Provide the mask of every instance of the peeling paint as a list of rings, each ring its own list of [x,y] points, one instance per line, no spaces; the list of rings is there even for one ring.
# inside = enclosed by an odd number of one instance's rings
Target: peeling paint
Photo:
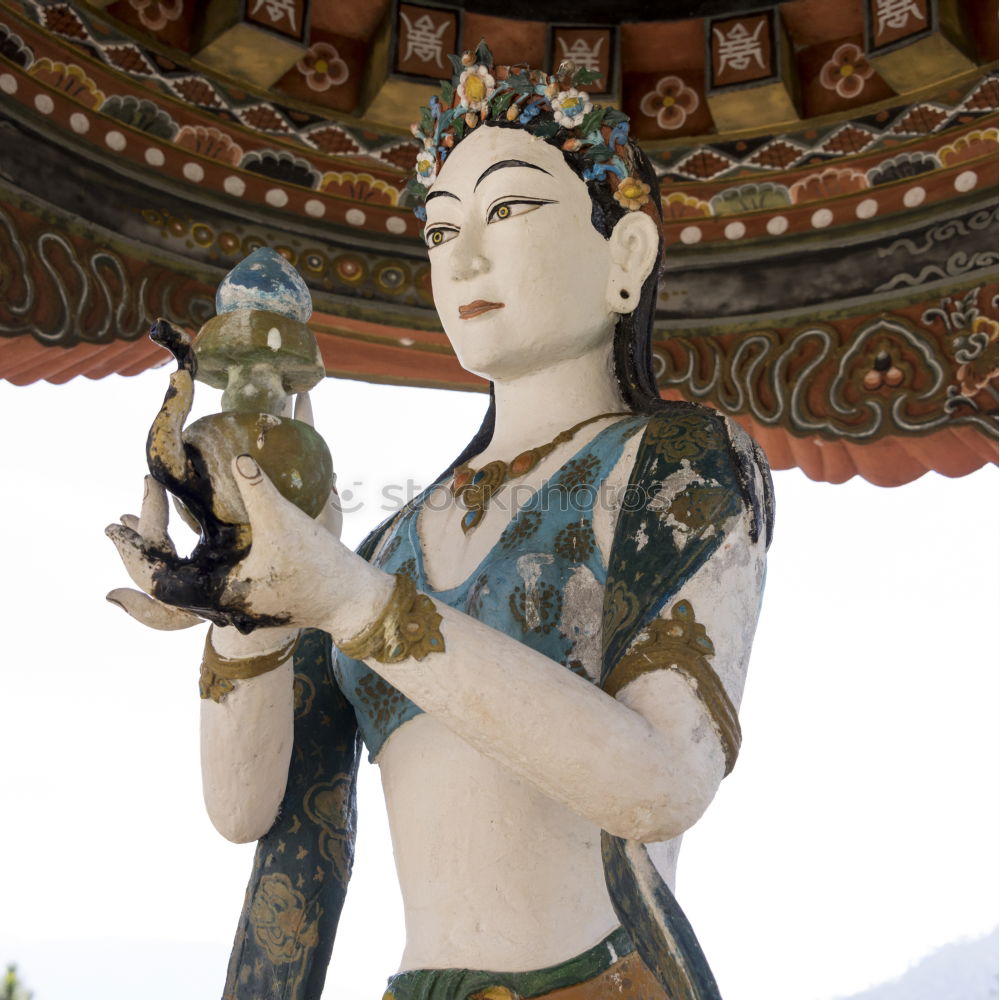
[[[693,530],[689,525],[677,519],[671,511],[674,500],[687,489],[692,486],[711,488],[718,488],[720,483],[710,478],[706,479],[693,469],[688,459],[684,459],[681,464],[681,468],[662,481],[647,506],[648,510],[656,514],[661,523],[672,530],[673,541],[678,550],[683,550]],[[700,537],[709,538],[714,536],[718,529],[716,525],[709,525],[700,533]]]
[[[541,553],[533,553],[517,558],[517,571],[523,583],[525,596],[524,609],[525,625],[529,628],[538,628],[542,621],[542,617],[537,598],[537,585],[544,565],[551,564],[555,560],[552,555]]]
[[[646,531],[647,522],[643,521],[639,528],[634,536],[634,540],[638,551],[641,551],[645,547],[649,540],[649,537]]]
[[[267,414],[259,414],[257,422],[258,426],[258,436],[256,440],[257,449],[263,449],[267,433],[273,427],[279,426],[281,422],[280,418]]]
[[[601,650],[601,626],[604,594],[602,586],[586,566],[581,565],[574,568],[565,587],[559,628],[561,633],[573,643],[568,658],[578,660],[590,678],[594,681],[598,680]]]
[[[689,459],[682,459],[681,468],[663,480],[648,505],[648,509],[655,511],[666,508],[674,497],[692,484],[705,485],[706,481],[701,475],[692,468]],[[713,480],[708,485],[718,485]]]

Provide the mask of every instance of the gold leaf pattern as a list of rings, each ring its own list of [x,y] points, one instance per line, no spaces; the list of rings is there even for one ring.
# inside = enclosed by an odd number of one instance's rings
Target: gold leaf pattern
[[[623,581],[617,580],[605,601],[603,632],[606,640],[620,630],[631,626],[639,618],[639,604],[637,596],[631,592]]]
[[[651,422],[647,430],[647,441],[655,447],[657,453],[668,459],[676,461],[694,458],[717,447],[718,441],[710,420],[700,413],[682,413],[673,415],[669,420]]]
[[[351,815],[349,805],[352,792],[352,781],[349,775],[339,774],[330,780],[318,783],[309,788],[304,797],[304,806],[307,816],[321,828],[320,854],[333,865],[337,878],[346,883],[352,866],[354,829],[343,825],[345,818]]]
[[[312,707],[315,697],[316,690],[313,681],[305,674],[300,672],[294,675],[293,691],[294,707],[294,718],[298,719],[308,714]]]
[[[720,513],[727,509],[731,495],[725,488],[714,486],[699,486],[693,484],[674,498],[667,512],[672,518],[692,531],[699,531],[718,523]]]
[[[286,964],[300,960],[304,950],[315,947],[318,942],[318,932],[317,921],[307,921],[307,905],[304,895],[294,888],[288,876],[282,873],[263,875],[258,893],[253,903],[251,915],[256,939],[274,964]]]

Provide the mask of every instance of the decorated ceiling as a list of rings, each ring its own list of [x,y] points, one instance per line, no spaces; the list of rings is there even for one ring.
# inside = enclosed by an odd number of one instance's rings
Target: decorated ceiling
[[[136,373],[166,358],[145,336],[150,320],[161,315],[195,330],[213,313],[213,289],[237,260],[264,244],[292,260],[311,288],[317,310],[312,321],[329,375],[477,390],[483,384],[458,366],[434,313],[425,251],[404,190],[416,151],[407,124],[452,70],[446,54],[487,40],[498,61],[552,69],[565,59],[601,74],[590,94],[627,112],[659,175],[667,261],[657,313],[656,370],[664,396],[704,401],[738,418],[761,440],[775,468],[800,467],[813,478],[837,483],[857,474],[882,485],[904,484],[931,469],[957,477],[997,458],[997,14],[993,0],[799,0],[772,4],[733,0],[595,0],[424,2],[396,0],[77,0],[0,0],[0,376],[17,384]]]

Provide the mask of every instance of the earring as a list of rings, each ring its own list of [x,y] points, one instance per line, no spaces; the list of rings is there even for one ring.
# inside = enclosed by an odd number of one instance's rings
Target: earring
[[[611,311],[622,315],[632,312],[636,307],[636,299],[633,293],[636,288],[624,287],[630,284],[628,275],[622,275],[619,280],[624,284],[614,280],[607,292],[608,296],[607,301]]]

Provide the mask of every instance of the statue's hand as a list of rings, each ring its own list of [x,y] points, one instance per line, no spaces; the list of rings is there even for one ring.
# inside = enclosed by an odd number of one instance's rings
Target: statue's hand
[[[303,626],[319,626],[326,622],[333,608],[346,598],[352,564],[359,559],[339,541],[339,507],[333,494],[325,510],[315,519],[284,498],[253,458],[245,453],[232,461],[232,473],[247,513],[252,539],[249,554],[227,573],[223,594],[223,608],[247,615],[248,620]]]
[[[165,604],[139,591],[128,588],[116,588],[105,596],[110,603],[117,605],[142,624],[154,629],[164,631],[182,630],[203,622],[202,617],[183,609]]]
[[[128,514],[105,530],[116,546],[130,577],[141,591],[115,590],[107,597],[145,625],[163,629],[185,628],[206,618],[220,625],[234,625],[244,633],[260,627],[318,625],[326,621],[333,606],[344,599],[350,565],[357,557],[341,544],[333,532],[339,529],[339,511],[335,495],[315,520],[283,498],[251,457],[243,454],[232,462],[234,478],[248,513],[252,543],[243,560],[229,562],[202,548],[199,559],[178,557],[167,530],[168,512],[165,489],[151,477],[146,477],[146,490],[140,518]]]
[[[129,514],[122,515],[119,524],[107,526],[106,532],[116,543],[130,577],[141,590],[118,588],[108,593],[107,600],[120,607],[142,624],[158,630],[178,630],[191,627],[203,621],[201,617],[187,610],[169,605],[148,595],[152,588],[151,554],[167,552],[176,558],[176,551],[168,533],[168,508],[164,489],[151,475],[144,478],[144,495],[139,518]],[[142,540],[137,550],[133,546],[123,550],[116,538],[125,532]],[[146,558],[138,558],[140,552]]]
[[[172,352],[179,363],[147,439],[147,459],[153,478],[147,477],[143,511],[138,520],[128,515],[106,529],[140,593],[116,591],[108,597],[139,620],[155,628],[183,628],[204,619],[248,634],[256,629],[311,624],[316,620],[296,614],[299,609],[311,616],[317,590],[308,573],[313,553],[324,548],[314,543],[319,536],[343,550],[333,532],[339,533],[339,504],[331,485],[316,522],[297,507],[284,501],[267,480],[268,499],[275,510],[285,510],[285,523],[266,512],[257,515],[265,526],[277,524],[290,535],[286,538],[278,534],[270,546],[255,538],[251,553],[252,519],[244,520],[230,488],[230,503],[222,502],[222,480],[213,480],[207,459],[196,444],[186,440],[183,424],[190,412],[197,361],[188,336],[160,319],[151,330],[151,337]],[[200,539],[189,557],[179,557],[167,533],[166,488],[179,499],[200,528]],[[281,576],[273,568],[286,565],[280,558],[287,550],[301,556],[305,574]],[[264,572],[262,550],[270,551],[272,566],[266,577],[241,577],[238,567],[249,565],[258,573]],[[311,406],[306,394],[296,400],[296,415],[302,423],[312,424]],[[276,594],[284,587],[305,580],[300,590],[290,589],[285,597],[265,599],[269,587]],[[306,550],[294,544],[299,535],[312,539]],[[240,492],[244,492],[247,476],[234,475]],[[253,466],[255,476],[263,478],[256,463],[248,456],[239,456]],[[317,474],[322,484],[327,464],[320,460]],[[313,491],[309,508],[312,513],[321,497]],[[258,429],[258,449],[264,432]],[[298,608],[298,597],[306,598]]]

